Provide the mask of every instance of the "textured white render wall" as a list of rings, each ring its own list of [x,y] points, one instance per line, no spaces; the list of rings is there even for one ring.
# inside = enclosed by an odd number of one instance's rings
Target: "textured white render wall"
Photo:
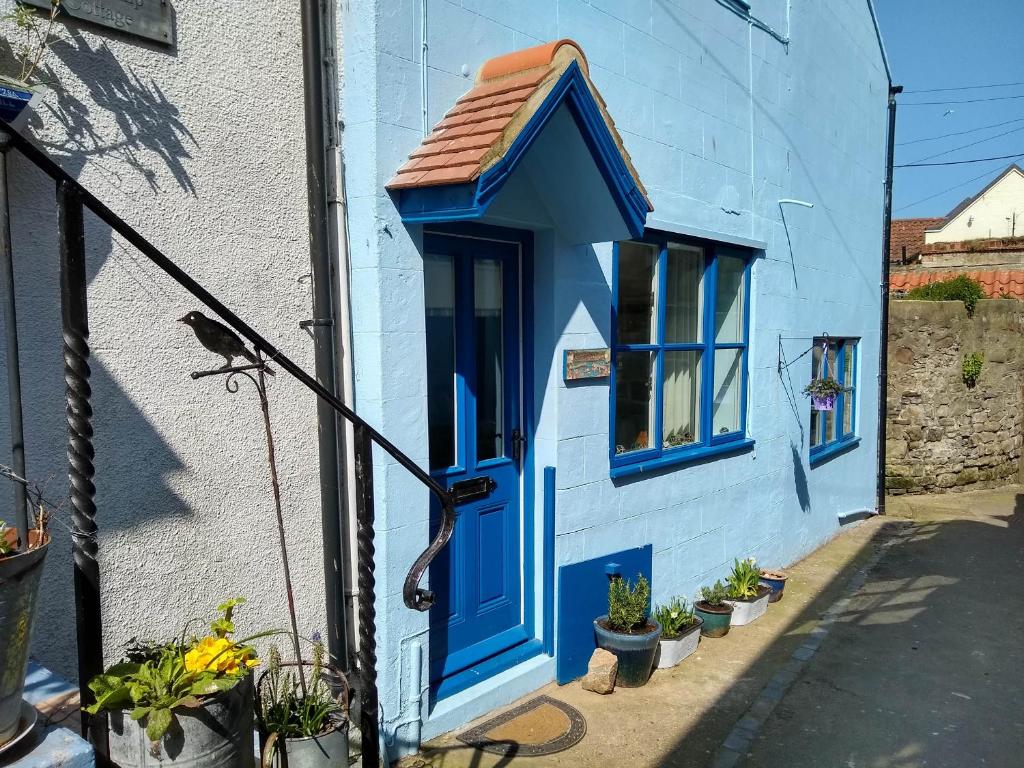
[[[1024,173],[1015,168],[937,232],[925,232],[925,243],[956,242],[974,239],[999,238],[1024,235]]]
[[[311,341],[296,325],[310,314],[298,5],[262,0],[242,4],[225,0],[174,0],[178,45],[170,49],[74,24],[48,61],[60,84],[29,129],[35,140],[96,195],[307,370],[313,366]],[[111,660],[129,637],[173,634],[187,617],[202,616],[224,596],[247,595],[251,604],[237,614],[243,630],[288,624],[258,402],[245,381],[238,395],[229,395],[217,378],[193,382],[188,372],[224,362],[201,348],[177,318],[200,305],[88,214],[86,228],[93,359],[97,495],[106,652]],[[66,493],[64,454],[65,430],[53,185],[22,158],[14,157],[10,177],[24,381],[28,471],[32,478],[48,478],[47,491],[56,496]],[[314,398],[280,371],[271,384],[271,398],[301,628],[307,632],[325,626]],[[70,537],[57,522],[33,654],[63,674],[76,674]],[[0,408],[0,444],[8,461],[9,427],[6,402]],[[5,487],[0,516],[5,518],[11,496]],[[12,6],[11,0],[0,0],[0,15]]]

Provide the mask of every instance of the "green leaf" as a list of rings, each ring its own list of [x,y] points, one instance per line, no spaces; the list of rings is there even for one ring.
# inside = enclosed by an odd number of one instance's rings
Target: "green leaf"
[[[152,711],[152,707],[137,707],[131,711],[130,716],[132,720],[136,721],[140,720],[147,715]]]
[[[227,677],[217,678],[205,677],[192,685],[191,693],[198,696],[214,694],[232,689],[238,682],[238,678]]]
[[[91,714],[95,714],[101,710],[116,710],[126,708],[132,704],[132,698],[130,692],[129,686],[122,684],[115,688],[111,688],[96,696],[96,702],[86,709]]]
[[[154,709],[150,712],[146,729],[147,736],[153,742],[159,742],[167,732],[173,721],[173,716],[171,710],[166,708]]]
[[[201,707],[203,702],[200,699],[193,695],[187,695],[175,701],[172,707],[172,709],[180,707],[187,708],[196,708]]]

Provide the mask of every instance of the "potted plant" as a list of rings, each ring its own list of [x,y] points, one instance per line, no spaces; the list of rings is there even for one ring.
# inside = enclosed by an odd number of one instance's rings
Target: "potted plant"
[[[650,676],[661,630],[657,622],[648,616],[650,588],[646,578],[639,574],[634,588],[628,581],[616,576],[609,582],[608,599],[609,607],[608,614],[597,618],[594,623],[597,646],[615,654],[618,660],[616,684],[625,687],[638,687],[644,685]]]
[[[701,587],[700,598],[694,605],[695,615],[702,620],[700,634],[706,637],[721,637],[728,634],[733,606],[726,601],[728,594],[727,587],[717,580],[713,585]]]
[[[235,597],[218,606],[219,615],[210,625],[210,633],[202,637],[183,637],[161,643],[132,641],[123,660],[88,682],[97,700],[84,710],[93,715],[103,710],[110,713],[109,745],[111,762],[124,768],[154,765],[154,761],[214,767],[251,768],[254,762],[253,736],[254,694],[251,670],[260,663],[249,641],[275,633],[265,632],[239,641],[234,640],[233,609],[246,601]]]
[[[348,730],[348,690],[344,675],[325,661],[325,648],[317,635],[313,637],[312,662],[284,663],[276,646],[271,647],[268,656],[268,668],[257,682],[257,719],[262,745],[263,767],[268,768],[275,763],[286,768],[327,768],[338,765],[347,765],[349,757]],[[332,691],[332,685],[337,685],[342,693],[336,696]]]
[[[30,706],[28,712],[23,711],[22,695],[27,667],[30,641],[36,612],[39,585],[50,540],[45,528],[47,515],[40,504],[34,527],[28,531],[27,541],[20,541],[17,529],[9,528],[4,521],[0,521],[0,746],[22,735],[30,728],[33,721]]]
[[[751,623],[766,612],[770,589],[760,583],[760,571],[753,557],[742,560],[735,559],[732,571],[727,578],[728,594],[727,600],[734,608],[730,622],[732,626],[741,626]]]
[[[696,650],[703,621],[697,616],[684,598],[674,597],[667,604],[658,606],[652,615],[662,629],[656,661],[656,668],[669,668],[676,665]]]
[[[0,73],[0,117],[15,127],[19,127],[28,111],[25,107],[36,107],[45,94],[45,86],[37,81],[35,76],[46,52],[54,41],[52,34],[54,25],[61,10],[61,0],[50,0],[50,11],[40,16],[35,9],[19,3],[3,17],[4,21],[14,25],[21,40],[14,44],[15,68],[7,73]]]
[[[768,587],[772,591],[767,602],[774,603],[782,599],[788,575],[782,571],[761,569],[760,583]]]
[[[830,411],[834,409],[836,396],[842,391],[842,386],[838,381],[830,376],[825,376],[811,381],[803,390],[811,399],[813,409],[817,411]]]

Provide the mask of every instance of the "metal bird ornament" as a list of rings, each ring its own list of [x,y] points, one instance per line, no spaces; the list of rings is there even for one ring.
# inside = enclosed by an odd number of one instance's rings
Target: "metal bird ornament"
[[[227,326],[196,311],[191,311],[177,321],[192,328],[196,337],[206,349],[224,357],[226,361],[224,368],[231,368],[235,357],[241,357],[255,365],[260,364],[260,360],[246,347],[240,337]],[[274,371],[265,366],[265,372],[269,375],[274,375]]]

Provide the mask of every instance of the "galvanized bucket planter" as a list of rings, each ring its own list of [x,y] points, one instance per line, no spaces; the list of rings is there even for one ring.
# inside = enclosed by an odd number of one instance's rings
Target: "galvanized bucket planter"
[[[772,592],[770,588],[761,584],[756,597],[743,599],[727,599],[727,603],[733,606],[733,610],[730,622],[731,626],[742,626],[751,623],[762,616],[767,610],[768,601]]]
[[[160,742],[151,743],[145,731],[146,720],[132,721],[127,711],[111,711],[109,739],[111,761],[122,768],[151,768],[157,766],[173,766],[177,768],[253,768],[255,761],[253,683],[251,675],[242,679],[231,689],[208,699],[199,707],[174,709],[176,722]]]
[[[349,707],[350,691],[345,675],[331,665],[323,664],[323,679],[327,684],[336,683],[342,691],[336,698],[341,710],[333,721],[333,726],[328,732],[308,737],[282,737],[277,733],[268,733],[260,722],[262,749],[262,768],[335,768],[349,765]],[[266,671],[261,675],[257,684],[257,693],[262,690],[263,681],[270,672]],[[296,662],[283,663],[282,667],[297,667]],[[262,697],[257,695],[257,706],[261,706]],[[312,664],[304,662],[302,667],[311,668]]]
[[[36,612],[39,585],[49,544],[49,539],[43,545],[20,554],[0,558],[0,746],[18,735],[22,706],[22,696],[32,630]]]
[[[687,657],[696,651],[698,646],[703,619],[695,616],[694,623],[685,629],[679,636],[669,639],[663,637],[660,639],[655,661],[656,668],[661,669],[674,667]]]

